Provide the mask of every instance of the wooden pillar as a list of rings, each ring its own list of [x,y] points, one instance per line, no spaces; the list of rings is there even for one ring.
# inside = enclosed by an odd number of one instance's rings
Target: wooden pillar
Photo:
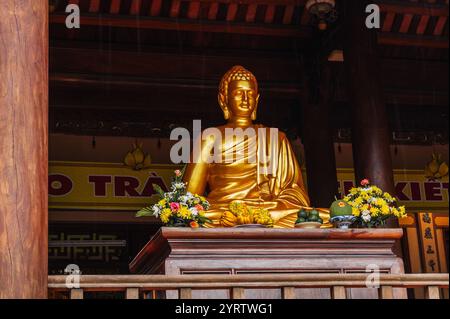
[[[303,59],[304,73],[303,86],[306,92],[303,94],[302,121],[302,140],[304,144],[307,176],[308,193],[311,201],[311,205],[315,207],[329,207],[338,191],[338,185],[333,135],[333,131],[331,123],[332,99],[334,88],[332,78],[332,71],[325,57],[321,55],[320,39],[318,38],[317,44],[310,52],[305,54]]]
[[[47,195],[48,161],[47,125],[48,121],[48,1],[24,0],[2,1],[0,12],[0,226],[0,298],[47,298],[48,249],[47,245],[48,231],[47,222],[48,199]]]
[[[377,29],[367,29],[365,23],[367,15],[364,8],[372,2],[366,0],[344,1],[344,59],[347,87],[347,94],[352,110],[352,139],[353,155],[356,183],[367,177],[371,183],[394,195],[395,193],[393,171],[390,149],[390,135],[389,122],[381,79],[380,68],[377,53]],[[388,227],[399,227],[398,220],[393,218],[387,221]],[[395,252],[402,256],[401,247],[397,243]]]
[[[392,163],[390,151],[390,135],[389,124],[381,80],[380,68],[376,51],[377,42],[375,29],[368,29],[365,25],[366,14],[365,9],[369,1],[363,0],[356,1],[345,1],[344,26],[344,61],[346,72],[347,94],[352,110],[352,133],[353,155],[356,181],[358,185],[363,178],[368,178],[372,184],[375,184],[389,193],[394,194],[394,184]]]

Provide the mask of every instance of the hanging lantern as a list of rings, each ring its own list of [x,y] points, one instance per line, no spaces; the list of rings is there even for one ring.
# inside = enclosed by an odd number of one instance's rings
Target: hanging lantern
[[[58,4],[59,0],[50,0],[49,3],[49,9],[50,13],[53,13],[56,9],[58,6]]]
[[[314,15],[318,20],[318,27],[321,31],[326,30],[328,22],[334,19],[336,13],[335,8],[335,0],[308,0],[306,4],[306,10],[308,10],[310,14]]]

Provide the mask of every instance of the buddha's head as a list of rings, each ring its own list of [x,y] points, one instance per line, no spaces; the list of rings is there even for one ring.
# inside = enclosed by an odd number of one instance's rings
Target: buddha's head
[[[257,80],[252,73],[241,66],[233,66],[223,77],[220,83],[218,98],[219,104],[223,111],[225,120],[236,118],[250,118],[255,121],[259,97]]]

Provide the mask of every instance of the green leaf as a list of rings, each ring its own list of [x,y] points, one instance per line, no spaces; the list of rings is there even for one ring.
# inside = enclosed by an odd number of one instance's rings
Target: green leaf
[[[155,184],[152,184],[154,191],[162,198],[164,198],[164,192],[159,185]]]
[[[153,212],[151,208],[152,207],[145,207],[143,208],[137,212],[135,216],[138,217],[149,216],[153,216]]]

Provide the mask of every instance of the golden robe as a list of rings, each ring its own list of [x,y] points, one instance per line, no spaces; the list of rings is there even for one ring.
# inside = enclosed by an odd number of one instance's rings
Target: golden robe
[[[214,155],[223,158],[221,163],[214,162],[208,163],[198,159],[199,163],[189,164],[186,171],[185,179],[188,183],[188,191],[195,193],[199,191],[203,193],[205,187],[208,192],[207,199],[211,206],[205,215],[214,222],[210,227],[220,227],[219,221],[223,212],[227,210],[231,202],[237,200],[244,202],[249,206],[268,209],[274,221],[274,227],[293,227],[297,218],[297,213],[301,207],[309,207],[309,199],[304,187],[301,171],[291,146],[284,133],[278,131],[272,138],[268,127],[253,125],[256,135],[243,139],[226,139],[225,126],[217,128],[222,132],[222,139],[220,143],[213,137],[206,141],[202,142],[202,154],[208,153],[212,144],[220,145],[219,152]],[[267,161],[267,157],[273,145],[274,137],[278,143],[278,149],[276,155],[276,161]],[[258,143],[259,133],[258,129],[264,129],[266,133],[262,143]],[[202,177],[198,176],[203,174],[207,185],[199,185]],[[265,145],[265,151],[259,150],[259,145]],[[271,172],[266,169],[273,164]],[[198,180],[191,185],[191,180]],[[229,162],[227,158],[233,158]]]

